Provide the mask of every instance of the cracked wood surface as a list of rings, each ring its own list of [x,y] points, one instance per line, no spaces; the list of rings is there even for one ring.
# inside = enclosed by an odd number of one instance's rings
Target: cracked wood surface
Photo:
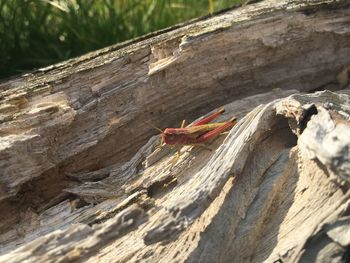
[[[287,261],[315,261],[315,256],[330,258],[338,256],[339,262],[350,242],[347,238],[350,206],[349,192],[350,174],[349,165],[349,154],[341,154],[343,162],[330,163],[342,153],[348,152],[350,131],[349,122],[350,97],[326,91],[308,95],[297,94],[270,102],[271,98],[284,96],[297,91],[276,91],[254,96],[225,105],[226,111],[224,118],[235,112],[241,117],[239,122],[230,132],[213,141],[210,145],[213,151],[191,146],[182,146],[180,157],[176,159],[176,149],[158,148],[159,138],[153,137],[131,160],[120,167],[110,166],[99,171],[108,176],[97,182],[87,182],[67,191],[73,192],[87,203],[73,212],[70,202],[63,202],[45,211],[41,216],[41,225],[23,239],[18,239],[2,249],[9,249],[22,243],[19,248],[0,257],[5,262],[20,262],[25,258],[31,262],[48,262],[82,260],[88,262],[120,262],[128,260],[153,262],[157,261],[234,262],[250,261],[254,262],[282,260]],[[337,138],[338,143],[319,143],[320,150],[313,148],[315,140],[320,141]],[[88,204],[93,196],[106,199],[93,206]],[[129,175],[121,177],[115,176],[120,170]],[[304,130],[300,133],[305,118],[309,120]],[[103,189],[105,194],[99,192],[99,185],[109,186]],[[335,112],[341,112],[341,117],[332,118]],[[324,251],[324,242],[333,249]],[[318,154],[324,151],[330,154],[326,157]],[[242,116],[237,107],[244,112],[253,109]],[[116,189],[123,189],[122,194],[116,194]],[[40,237],[46,230],[50,230],[47,235]],[[34,250],[39,252],[28,258]],[[153,162],[147,162],[149,158],[153,158]],[[310,111],[314,106],[317,111]]]
[[[228,11],[213,17],[197,21],[132,42],[105,49],[0,83],[0,210],[0,262],[80,262],[122,262],[126,261],[171,262],[271,262],[279,260],[285,262],[340,261],[349,259],[349,234],[350,133],[349,124],[350,6],[347,1],[280,1],[268,0]],[[227,120],[234,114],[240,120],[234,128],[209,144],[211,151],[202,147],[161,147],[152,125],[161,127],[177,126],[184,117],[191,120],[224,105],[226,112],[218,121]],[[337,92],[307,93],[327,88]]]

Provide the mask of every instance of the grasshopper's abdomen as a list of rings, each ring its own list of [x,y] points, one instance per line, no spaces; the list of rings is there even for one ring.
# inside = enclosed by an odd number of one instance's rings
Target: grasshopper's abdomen
[[[196,136],[180,133],[175,133],[168,128],[169,129],[165,129],[163,133],[161,135],[164,142],[166,144],[170,145],[181,144],[183,145],[192,144],[196,143],[197,137],[201,135],[200,134]]]

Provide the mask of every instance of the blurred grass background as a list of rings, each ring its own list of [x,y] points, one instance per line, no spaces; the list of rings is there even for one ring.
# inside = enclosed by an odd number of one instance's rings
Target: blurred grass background
[[[22,73],[29,70],[42,67],[123,41],[197,17],[209,14],[245,1],[243,0],[0,0],[0,78]]]

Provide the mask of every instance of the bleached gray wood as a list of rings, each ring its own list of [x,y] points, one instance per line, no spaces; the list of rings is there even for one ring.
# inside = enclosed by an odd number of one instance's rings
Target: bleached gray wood
[[[64,231],[58,230],[39,238],[27,246],[17,251],[15,256],[4,256],[3,260],[7,262],[67,262],[74,261],[86,255],[97,252],[99,248],[111,241],[128,232],[140,223],[138,221],[143,217],[143,210],[136,205],[131,205],[120,213],[115,217],[102,224],[91,227],[85,224],[74,224]]]
[[[281,260],[293,261],[302,258],[312,259],[312,254],[318,255],[318,245],[308,246],[308,241],[322,229],[328,227],[327,242],[338,247],[326,253],[334,252],[344,255],[348,242],[346,236],[348,224],[346,215],[350,203],[348,186],[341,176],[337,182],[332,179],[315,158],[306,149],[303,136],[308,136],[311,143],[319,134],[312,122],[326,115],[318,114],[311,117],[302,133],[294,135],[291,124],[300,116],[304,116],[310,104],[315,104],[320,113],[331,100],[338,102],[333,106],[343,110],[344,121],[349,115],[349,96],[326,92],[308,95],[296,95],[258,106],[244,117],[231,131],[224,141],[220,138],[210,145],[215,151],[198,148],[183,147],[181,156],[177,160],[175,152],[163,157],[154,164],[144,168],[138,175],[121,186],[129,198],[120,201],[114,213],[112,207],[97,213],[93,208],[85,207],[84,212],[96,218],[88,223],[104,228],[103,218],[110,214],[121,212],[132,204],[141,204],[147,215],[136,230],[109,241],[99,253],[95,252],[93,241],[76,242],[85,249],[72,255],[71,261],[78,256],[89,255],[89,261],[104,261],[112,257],[116,261],[130,260],[167,261],[198,260],[206,262],[251,261],[255,262]],[[1,257],[4,261],[11,259],[21,259],[20,254],[34,246],[44,246],[44,252],[30,260],[37,261],[45,254],[49,254],[52,261],[67,259],[67,255],[63,256],[55,256],[50,247],[45,245],[50,235],[52,239],[56,232],[45,237]],[[78,235],[79,241],[86,236],[84,231],[76,233],[77,227],[68,227],[57,237]],[[245,103],[241,100],[226,106],[226,117],[233,113],[230,111],[236,104]],[[271,94],[256,96],[256,102],[269,99]],[[334,130],[339,124],[338,120],[333,120]],[[146,148],[155,143],[153,137]],[[330,130],[325,134],[332,135],[334,131]],[[95,234],[89,232],[92,241]],[[341,165],[335,168],[341,171]],[[328,158],[333,159],[336,153]],[[332,173],[339,174],[336,169]],[[53,229],[58,225],[52,224]],[[326,169],[329,162],[325,162]]]
[[[344,0],[282,1],[268,0],[229,11],[210,18],[197,21],[135,41],[112,47],[4,82],[0,86],[0,210],[0,262],[72,262],[138,262],[271,262],[279,260],[285,262],[340,261],[348,255],[349,204],[349,121],[350,105],[349,90],[350,50],[350,4]],[[228,133],[224,133],[205,147],[161,147],[156,128],[177,127],[184,117],[189,122],[222,106],[227,110],[217,121],[225,121],[235,115],[240,122]],[[329,91],[306,94],[324,88],[341,91],[334,93]]]

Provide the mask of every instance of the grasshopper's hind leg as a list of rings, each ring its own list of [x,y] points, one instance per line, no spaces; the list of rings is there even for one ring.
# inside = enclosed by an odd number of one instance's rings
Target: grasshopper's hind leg
[[[220,134],[226,131],[231,128],[235,125],[237,121],[235,117],[232,117],[230,120],[223,125],[200,136],[197,140],[198,143],[203,143],[216,137]]]
[[[193,123],[192,126],[197,126],[205,124],[207,124],[216,118],[220,115],[226,111],[224,110],[226,109],[222,108],[220,109],[216,112],[209,116],[201,119]]]

